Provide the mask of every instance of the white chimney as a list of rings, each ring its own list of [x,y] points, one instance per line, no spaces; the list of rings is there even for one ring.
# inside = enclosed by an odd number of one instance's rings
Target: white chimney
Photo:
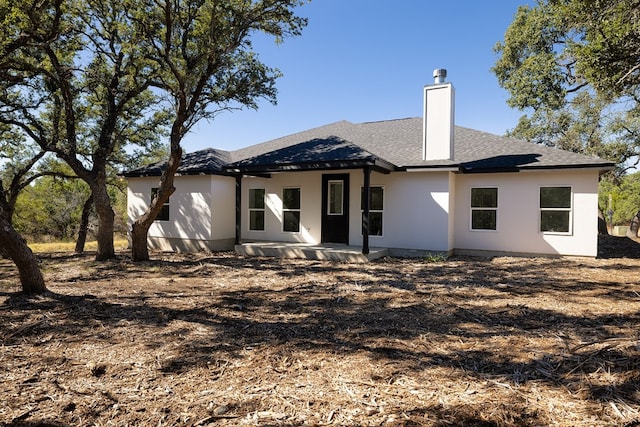
[[[424,86],[424,93],[423,138],[423,160],[452,160],[454,151],[454,102],[455,94],[454,89],[451,83],[444,83],[447,73],[445,69],[437,69],[433,71],[434,84]]]

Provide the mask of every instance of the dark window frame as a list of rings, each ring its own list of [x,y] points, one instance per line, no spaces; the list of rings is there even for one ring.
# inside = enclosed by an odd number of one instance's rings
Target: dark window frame
[[[250,188],[248,191],[249,200],[248,204],[249,218],[248,225],[249,231],[265,231],[265,222],[266,190],[263,188]],[[259,201],[254,194],[254,192],[262,192],[262,197],[260,201],[262,203],[255,203]],[[260,225],[261,223],[261,227],[254,227],[255,224]]]
[[[370,199],[369,220],[369,236],[376,237],[384,237],[384,210],[385,188],[381,185],[372,185],[370,188],[370,194],[369,201]],[[361,187],[361,212],[364,212],[364,187]],[[374,190],[379,191],[378,195],[374,194]]]
[[[301,187],[285,187],[282,191],[282,231],[288,233],[299,233],[301,228],[300,226],[301,220]],[[299,193],[291,199],[284,194],[289,191],[295,192]]]
[[[481,187],[471,187],[470,192],[470,231],[498,231],[499,190],[497,186],[483,186]],[[492,190],[495,194],[491,196],[487,190]]]
[[[548,234],[571,235],[573,226],[573,190],[572,186],[566,185],[547,185],[540,186],[538,194],[539,198],[539,231],[544,234]],[[565,194],[556,195],[549,193],[549,190],[561,190]]]
[[[154,221],[170,221],[170,196],[165,203],[163,205],[161,210],[157,216]],[[152,200],[156,197],[159,190],[159,187],[152,187],[151,190],[151,200]]]

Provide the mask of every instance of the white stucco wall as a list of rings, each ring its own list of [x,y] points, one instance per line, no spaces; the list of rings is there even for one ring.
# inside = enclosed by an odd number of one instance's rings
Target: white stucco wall
[[[387,175],[373,172],[371,176],[371,185],[384,187],[383,236],[370,236],[369,243],[371,247],[384,247],[406,249],[441,251],[450,251],[453,246],[452,232],[453,228],[448,215],[453,203],[448,194],[449,176],[448,172],[392,173]],[[321,239],[321,198],[322,172],[291,172],[274,174],[270,178],[260,178],[244,177],[242,183],[242,240],[319,243]],[[350,204],[349,245],[362,245],[360,199],[364,178],[362,170],[346,170],[338,173],[348,173],[350,177]],[[301,187],[301,231],[297,233],[282,232],[282,190],[287,187]],[[250,231],[248,225],[248,194],[250,188],[264,188],[266,194],[265,231]]]
[[[591,170],[577,171],[558,171],[456,175],[455,184],[455,239],[454,244],[456,250],[507,252],[526,254],[541,254],[591,256],[597,256],[597,200],[598,172]],[[540,186],[572,186],[572,229],[570,234],[540,233],[539,190]],[[498,187],[497,231],[470,231],[470,192],[472,187]]]
[[[455,174],[448,172],[399,172],[387,174],[371,173],[371,185],[384,187],[383,236],[370,236],[369,246],[422,251],[476,251],[593,256],[597,255],[597,197],[598,171],[554,171],[493,174]],[[241,214],[241,236],[242,240],[321,243],[322,171],[275,173],[271,178],[244,177],[242,181]],[[235,178],[216,176],[180,176],[175,179],[176,192],[170,198],[170,221],[156,221],[149,230],[150,240],[165,240],[175,247],[178,241],[208,242],[204,246],[214,249],[210,242],[221,242],[215,249],[231,245],[235,236]],[[539,209],[538,196],[540,186],[572,186],[572,229],[570,235],[539,233]],[[471,187],[498,187],[497,231],[470,231],[470,191]],[[339,171],[350,175],[350,206],[349,245],[362,245],[360,197],[364,179],[362,170]],[[129,224],[146,209],[150,201],[152,187],[158,187],[158,178],[135,178],[128,181],[128,204]],[[299,233],[283,232],[282,227],[282,189],[298,186],[301,190],[301,228]],[[265,231],[250,231],[248,225],[248,193],[250,188],[264,188],[266,193]]]
[[[319,243],[321,239],[321,195],[322,173],[313,171],[305,172],[274,173],[270,178],[246,177],[242,179],[242,194],[241,235],[243,240],[291,242]],[[300,188],[300,233],[286,232],[282,230],[282,192],[284,188]],[[248,211],[249,189],[265,189],[265,231],[255,231],[249,230]]]
[[[449,210],[448,233],[448,250],[451,251],[454,249],[455,237],[455,217],[457,209],[456,208],[456,177],[457,175],[453,173],[448,174],[449,183],[448,181],[449,195]]]
[[[164,249],[188,249],[191,241],[202,242],[198,247],[203,249],[216,247],[212,242],[227,239],[233,239],[235,232],[235,182],[233,178],[218,176],[176,176],[174,183],[176,190],[171,196],[169,202],[169,221],[156,220],[151,226],[148,233],[149,241],[158,242],[162,239],[166,240],[154,246]],[[151,199],[151,189],[159,186],[159,178],[155,177],[128,178],[128,222],[130,227],[133,221],[147,209]],[[216,194],[220,197],[221,203],[217,203]],[[228,248],[233,246],[229,243]]]
[[[369,236],[369,244],[373,247],[382,247],[436,251],[448,251],[453,248],[449,236],[449,212],[451,207],[448,189],[449,172],[402,172],[383,174],[373,172],[371,176],[371,186],[383,186],[384,190],[383,236]],[[350,243],[359,245],[362,243],[361,228],[360,194],[364,179],[361,171],[352,173],[352,190],[351,195],[352,211],[350,227]]]
[[[229,239],[235,239],[235,197],[236,189],[235,178],[229,177],[216,176],[211,178],[211,194],[214,196],[209,199],[210,210],[212,214],[212,222],[211,239],[215,241]]]

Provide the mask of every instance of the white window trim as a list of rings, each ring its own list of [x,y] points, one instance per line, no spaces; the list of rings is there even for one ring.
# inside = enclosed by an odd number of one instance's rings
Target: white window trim
[[[334,216],[340,216],[344,215],[344,195],[345,185],[344,180],[327,180],[327,215]],[[342,196],[340,200],[340,213],[334,213],[330,212],[331,203],[330,202],[330,193],[331,195],[330,189],[332,183],[340,183],[342,187]]]
[[[302,195],[301,187],[283,187],[281,192],[282,196],[282,212],[281,231],[282,233],[293,234],[293,235],[297,234],[301,234],[302,230],[302,217],[301,213],[302,201],[301,199]],[[298,189],[300,194],[300,207],[297,209],[286,209],[284,206],[284,191],[288,189]],[[285,212],[299,212],[299,220],[298,225],[299,231],[288,231],[284,230],[285,221],[284,220]]]
[[[385,213],[384,215],[386,200],[386,189],[384,185],[373,185],[373,184],[368,187],[373,188],[382,188],[383,194],[383,203],[382,210],[376,209],[372,209],[370,208],[369,212],[371,213],[378,212],[382,213],[382,235],[375,235],[369,234],[369,238],[384,238],[384,234],[386,229],[385,224]],[[361,190],[360,195],[364,189],[364,186],[361,186]],[[361,206],[361,214],[365,211]],[[360,225],[362,226],[362,220]],[[362,214],[361,217],[362,219]],[[361,234],[362,236],[362,231]]]
[[[540,185],[538,188],[538,233],[545,235],[554,235],[569,236],[573,235],[573,221],[574,197],[573,186],[564,184],[565,185]],[[568,187],[570,190],[570,198],[571,208],[542,208],[540,205],[540,193],[542,188],[556,188],[559,187]],[[569,211],[569,224],[567,232],[542,231],[541,216],[542,211]]]
[[[266,233],[266,188],[261,188],[255,187],[257,188],[249,188],[247,193],[249,198],[248,203],[247,203],[249,215],[247,219],[247,227],[248,231],[252,232],[261,233]],[[251,208],[250,205],[251,198],[250,193],[251,195],[251,190],[264,190],[263,201],[263,209],[255,208]],[[262,211],[264,216],[263,215],[264,225],[263,223],[264,228],[262,230],[258,229],[251,229],[251,211]]]
[[[489,232],[493,233],[498,232],[499,228],[499,211],[500,203],[499,190],[498,186],[474,186],[469,188],[469,198],[468,198],[470,206],[469,215],[469,231],[474,232]],[[497,206],[494,208],[471,207],[472,191],[474,189],[496,189],[497,193]],[[473,210],[492,210],[496,212],[496,229],[477,229],[473,228]]]

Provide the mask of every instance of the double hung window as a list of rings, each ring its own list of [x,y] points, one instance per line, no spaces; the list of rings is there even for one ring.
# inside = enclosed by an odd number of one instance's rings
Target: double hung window
[[[471,188],[471,230],[497,230],[498,191],[497,188],[484,187],[486,188]]]
[[[539,201],[540,215],[540,231],[548,233],[571,233],[572,201],[572,189],[568,186],[558,186],[554,187],[540,187]]]
[[[283,231],[288,232],[300,232],[300,197],[301,193],[300,188],[284,188],[282,200],[283,204]]]
[[[249,189],[249,230],[256,231],[264,231],[265,227],[265,189]]]
[[[370,189],[369,202],[370,200],[369,221],[369,236],[383,236],[383,222],[384,200],[384,188],[380,186],[372,186]],[[365,196],[364,187],[361,190],[361,210],[364,211],[364,194]]]

